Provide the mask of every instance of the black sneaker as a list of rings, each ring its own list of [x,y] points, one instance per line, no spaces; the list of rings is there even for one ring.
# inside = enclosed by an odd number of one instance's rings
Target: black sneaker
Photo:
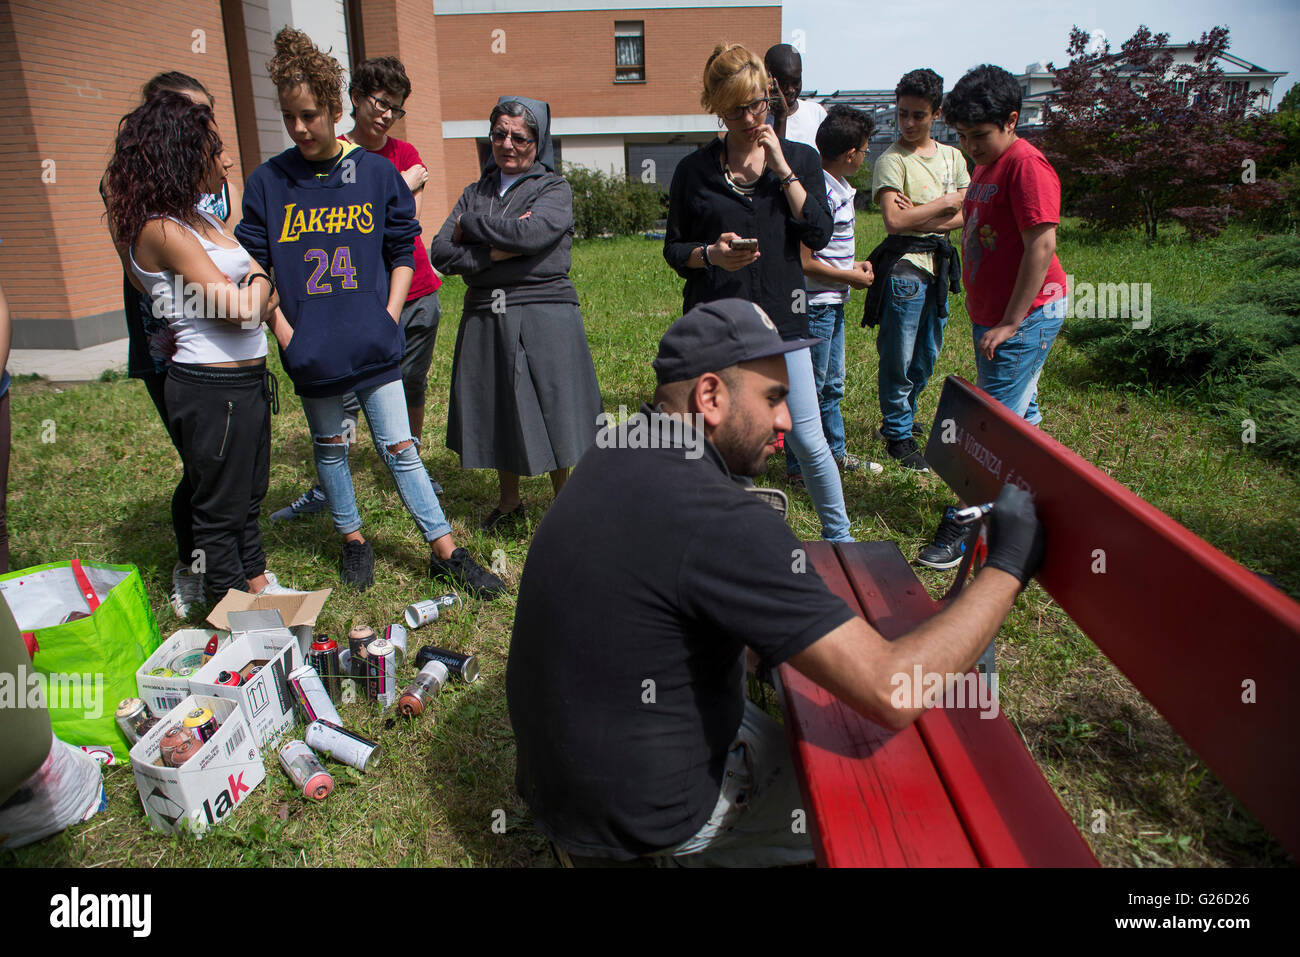
[[[343,546],[341,561],[341,579],[343,583],[355,585],[359,590],[363,591],[374,585],[374,559],[372,547],[368,542],[360,542],[346,541]]]
[[[887,451],[889,455],[905,468],[924,473],[930,471],[929,467],[918,447],[915,439],[908,437],[901,440],[887,440]]]
[[[436,555],[430,554],[430,577],[447,579],[462,586],[473,596],[484,599],[492,599],[505,593],[507,589],[503,582],[496,576],[476,563],[464,547],[457,547],[448,559],[439,559]]]
[[[956,508],[948,505],[945,510],[943,519],[937,531],[933,542],[920,550],[916,560],[920,564],[937,569],[948,569],[957,566],[961,561],[967,549],[969,533],[975,526],[971,525],[962,525],[955,520]]]

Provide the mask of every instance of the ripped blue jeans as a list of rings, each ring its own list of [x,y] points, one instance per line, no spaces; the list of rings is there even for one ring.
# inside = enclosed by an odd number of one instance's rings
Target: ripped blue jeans
[[[452,532],[414,442],[395,454],[389,448],[412,440],[403,385],[399,379],[379,386],[356,391],[376,449],[392,475],[401,498],[426,541],[431,542]],[[313,448],[319,483],[326,496],[336,531],[344,535],[361,529],[362,521],[357,508],[348,459],[348,447],[355,439],[355,426],[347,424],[343,396],[315,398],[303,396],[302,402],[313,440]],[[320,440],[343,435],[345,442],[325,442]]]

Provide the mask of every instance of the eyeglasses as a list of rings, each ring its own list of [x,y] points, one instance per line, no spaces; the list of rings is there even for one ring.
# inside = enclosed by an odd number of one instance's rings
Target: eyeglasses
[[[382,113],[391,111],[394,120],[399,120],[406,115],[406,110],[392,105],[372,95],[367,94],[367,97],[378,112]]]
[[[508,138],[516,148],[521,149],[536,141],[531,139],[520,133],[512,133],[502,130],[493,130],[490,134],[490,138],[493,143],[500,145],[505,143]]]
[[[729,120],[737,120],[741,119],[743,115],[748,114],[756,117],[764,115],[769,109],[771,104],[769,98],[760,98],[727,113],[722,114],[723,118]]]

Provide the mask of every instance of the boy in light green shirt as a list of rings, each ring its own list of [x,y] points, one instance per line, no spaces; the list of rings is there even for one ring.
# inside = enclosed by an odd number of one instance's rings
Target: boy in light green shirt
[[[956,251],[947,239],[948,231],[962,227],[961,206],[970,178],[964,156],[957,149],[935,141],[930,135],[933,122],[941,115],[942,79],[933,70],[923,69],[906,73],[896,88],[899,139],[881,155],[873,171],[872,196],[881,210],[888,237],[871,255],[878,291],[868,303],[868,315],[878,317],[878,387],[882,421],[878,434],[886,443],[889,455],[906,469],[929,471],[915,440],[923,432],[915,420],[919,397],[930,377],[942,343],[947,316],[948,275],[960,275]]]

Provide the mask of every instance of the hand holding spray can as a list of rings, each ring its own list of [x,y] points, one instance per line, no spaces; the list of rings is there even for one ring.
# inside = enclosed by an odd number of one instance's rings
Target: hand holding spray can
[[[448,670],[441,661],[429,661],[421,670],[413,681],[402,693],[397,707],[404,717],[420,717],[429,703],[439,692],[448,679]]]
[[[281,765],[295,785],[307,799],[322,800],[332,791],[334,784],[332,776],[328,773],[312,751],[303,741],[294,740],[288,742],[279,749],[278,756]]]

